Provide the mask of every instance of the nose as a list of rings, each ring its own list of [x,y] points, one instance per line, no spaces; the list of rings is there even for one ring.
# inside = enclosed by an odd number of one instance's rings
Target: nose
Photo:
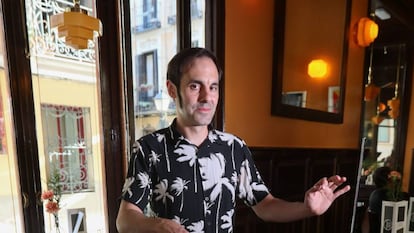
[[[200,89],[199,98],[199,102],[208,102],[213,99],[215,94],[210,88],[204,86]]]
[[[207,88],[203,86],[200,90],[199,95],[199,102],[207,102],[209,94],[209,92],[208,88]]]

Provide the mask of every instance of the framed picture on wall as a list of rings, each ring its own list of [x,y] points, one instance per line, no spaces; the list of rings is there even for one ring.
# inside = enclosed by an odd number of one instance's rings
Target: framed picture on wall
[[[300,107],[306,107],[306,91],[293,91],[289,92],[286,92],[282,93],[282,103],[285,104]]]
[[[340,90],[340,87],[338,86],[330,86],[332,87],[328,87],[328,112],[334,113],[338,113],[339,111]]]

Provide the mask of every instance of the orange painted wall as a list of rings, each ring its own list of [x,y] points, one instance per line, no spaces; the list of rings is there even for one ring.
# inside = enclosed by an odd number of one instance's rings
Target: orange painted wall
[[[408,186],[409,188],[409,178],[408,174],[412,174],[411,173],[413,169],[411,165],[413,158],[412,158],[414,151],[414,117],[413,113],[414,105],[414,82],[412,82],[412,91],[410,103],[409,123],[408,124],[407,129],[406,148],[404,162],[404,166],[403,170],[404,172],[403,177],[404,175],[403,182],[403,187],[407,188]],[[412,77],[414,77],[414,70],[411,76]]]
[[[334,148],[359,148],[359,136],[363,77],[364,49],[357,46],[350,39],[349,46],[345,100],[345,110],[343,124],[333,124],[314,122],[274,116],[271,115],[272,57],[274,0],[226,0],[225,80],[225,130],[241,137],[251,146]],[[351,27],[361,17],[366,15],[367,7],[367,0],[352,2]]]

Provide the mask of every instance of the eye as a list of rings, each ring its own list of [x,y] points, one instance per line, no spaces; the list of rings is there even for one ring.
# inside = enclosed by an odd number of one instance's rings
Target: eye
[[[196,83],[191,83],[189,86],[190,89],[196,91],[200,89],[200,84]]]
[[[210,87],[210,90],[216,92],[219,90],[219,86],[218,85],[214,85]]]

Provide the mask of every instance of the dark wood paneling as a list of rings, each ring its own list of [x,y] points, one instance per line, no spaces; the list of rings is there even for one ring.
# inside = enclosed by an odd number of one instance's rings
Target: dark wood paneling
[[[129,29],[120,18],[120,5],[125,4],[125,0],[120,2],[116,1],[96,1],[97,16],[102,22],[104,34],[99,40],[98,46],[99,54],[98,62],[99,79],[102,119],[104,153],[103,157],[104,161],[105,177],[107,215],[109,232],[117,232],[116,225],[116,219],[120,201],[119,196],[124,180],[124,169],[126,166],[124,157],[126,145],[129,136],[124,133],[125,126],[124,107],[124,103],[121,95],[123,86],[124,70],[129,70],[128,57],[130,51],[126,42],[120,38],[122,34],[125,37],[124,33],[129,36]],[[123,30],[118,27],[122,22]]]
[[[263,179],[273,195],[291,201],[303,201],[304,192],[322,177],[328,177],[334,174],[346,176],[348,180],[347,184],[351,185],[351,191],[338,198],[331,207],[325,214],[289,223],[268,223],[261,220],[255,215],[251,208],[247,207],[242,203],[238,203],[236,211],[235,228],[235,233],[253,233],[258,232],[263,233],[272,232],[295,233],[322,233],[326,232],[345,233],[350,233],[352,213],[356,182],[359,157],[359,150],[349,149],[311,149],[289,148],[251,148],[252,153],[257,167]]]

